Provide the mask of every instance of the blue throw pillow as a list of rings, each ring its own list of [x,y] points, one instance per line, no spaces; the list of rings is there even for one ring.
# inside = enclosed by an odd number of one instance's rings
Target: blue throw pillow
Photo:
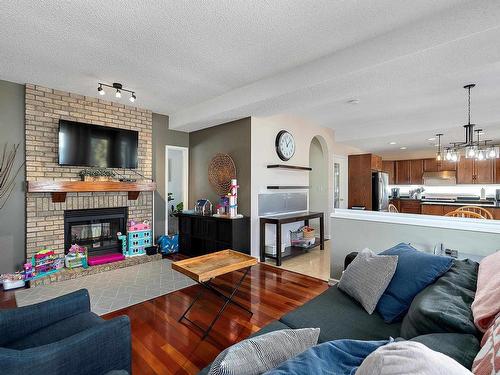
[[[264,375],[308,375],[312,374],[349,375],[354,374],[365,358],[374,351],[393,340],[373,341],[350,340],[345,339],[321,343],[284,362],[276,368],[265,373]]]
[[[422,290],[450,269],[454,258],[435,255],[419,251],[409,245],[404,243],[400,243],[394,247],[380,253],[380,255],[398,255],[398,261],[395,274],[379,301],[376,309],[386,323],[391,323],[402,319],[409,308],[414,297]]]

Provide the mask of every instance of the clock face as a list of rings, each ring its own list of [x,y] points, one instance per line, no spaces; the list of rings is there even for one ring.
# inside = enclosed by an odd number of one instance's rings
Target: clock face
[[[293,136],[288,131],[282,130],[277,135],[275,144],[277,153],[281,160],[288,161],[294,155],[295,151],[295,142]]]

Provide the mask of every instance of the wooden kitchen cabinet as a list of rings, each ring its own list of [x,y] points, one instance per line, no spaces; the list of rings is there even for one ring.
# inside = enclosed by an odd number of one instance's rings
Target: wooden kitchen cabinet
[[[500,159],[496,159],[495,162],[496,166],[495,177],[496,184],[500,184]]]
[[[424,172],[430,172],[451,171],[455,171],[456,169],[456,165],[457,163],[443,160],[438,162],[435,158],[431,158],[427,159],[424,159]]]
[[[376,171],[382,171],[383,169],[383,165],[382,158],[379,156],[371,154],[371,170]]]
[[[392,185],[396,184],[395,183],[395,162],[393,161],[383,161],[382,164],[382,171],[387,173],[388,175],[389,184]]]
[[[348,155],[348,208],[352,208],[354,206],[364,206],[367,211],[372,209],[372,154],[363,154],[361,155]]]
[[[473,159],[461,158],[457,165],[457,184],[490,184],[494,183],[495,169],[495,160],[486,160],[478,161]]]
[[[421,205],[419,200],[407,199],[401,199],[400,202],[400,210],[398,210],[402,213],[406,213],[419,214],[421,213]]]
[[[495,170],[494,172],[495,164],[495,160],[484,160],[480,161],[475,159],[474,164],[474,184],[493,184],[494,180]]]
[[[424,164],[422,159],[418,159],[414,160],[410,160],[410,184],[413,185],[419,185],[423,184],[423,180]]]
[[[440,205],[422,204],[421,207],[421,214],[430,215],[443,216],[444,214],[444,212],[443,207],[445,206]]]
[[[410,184],[410,174],[411,164],[410,160],[401,160],[395,162],[395,176],[396,184],[399,185],[406,185]]]

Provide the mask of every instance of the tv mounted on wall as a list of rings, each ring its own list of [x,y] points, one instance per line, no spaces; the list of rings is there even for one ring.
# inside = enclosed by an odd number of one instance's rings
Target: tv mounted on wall
[[[138,132],[110,127],[82,123],[64,120],[59,120],[59,165],[99,167],[106,168],[137,168]]]

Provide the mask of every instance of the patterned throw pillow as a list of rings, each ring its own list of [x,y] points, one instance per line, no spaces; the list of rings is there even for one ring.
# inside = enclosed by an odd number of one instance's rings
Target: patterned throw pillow
[[[275,368],[283,362],[291,358],[317,344],[320,332],[320,328],[306,328],[304,329],[288,329],[271,332],[266,334],[244,340],[228,348],[219,354],[212,364],[208,374],[213,375],[258,375]]]
[[[472,370],[475,375],[485,375],[500,374],[500,312],[484,335],[481,344],[482,348],[478,353],[473,363]]]
[[[351,263],[344,272],[337,287],[358,301],[369,314],[373,313],[380,298],[389,284],[397,268],[398,256],[377,255],[368,249],[363,249]]]

